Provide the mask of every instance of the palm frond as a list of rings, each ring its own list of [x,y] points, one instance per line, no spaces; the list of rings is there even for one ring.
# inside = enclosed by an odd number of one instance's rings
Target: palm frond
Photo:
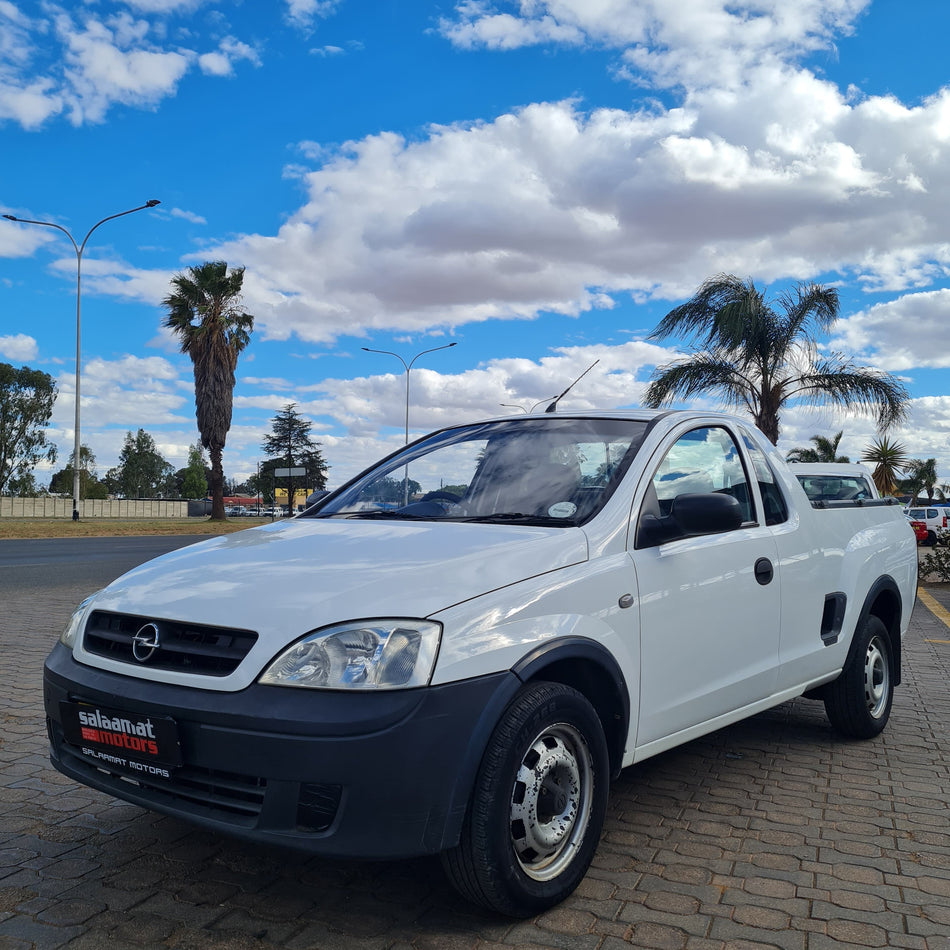
[[[909,393],[903,383],[896,378],[881,371],[859,366],[838,354],[832,354],[827,358],[817,361],[811,370],[798,377],[789,391],[788,396],[807,396],[809,400],[820,405],[835,405],[848,409],[856,407],[876,413],[879,427],[883,432],[904,420]]]
[[[711,392],[717,394],[722,402],[729,407],[751,409],[753,384],[734,364],[716,354],[700,353],[690,357],[658,368],[643,397],[644,405],[655,408]]]

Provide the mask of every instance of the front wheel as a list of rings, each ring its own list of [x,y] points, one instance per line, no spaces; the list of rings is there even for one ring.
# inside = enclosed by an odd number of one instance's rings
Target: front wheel
[[[492,734],[479,769],[459,845],[443,855],[443,866],[454,887],[469,900],[510,916],[525,917],[545,910],[568,897],[584,877],[598,844],[606,807],[609,769],[606,742],[599,717],[585,697],[570,687],[554,683],[530,683],[515,697]]]
[[[855,634],[856,639],[854,652],[837,680],[825,686],[825,705],[827,714],[832,724],[837,730],[850,737],[864,739],[875,737],[885,728],[891,711],[894,686],[894,667],[890,636],[884,623],[877,616],[869,616]]]

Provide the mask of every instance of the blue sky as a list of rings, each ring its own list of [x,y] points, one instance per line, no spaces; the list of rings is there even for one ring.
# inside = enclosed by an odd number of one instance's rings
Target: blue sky
[[[776,293],[802,280],[838,286],[842,319],[824,346],[902,376],[914,397],[907,424],[894,433],[913,457],[936,457],[942,478],[950,483],[950,284],[950,83],[944,47],[950,12],[945,0],[737,0],[483,0],[284,0],[140,0],[58,3],[0,0],[0,213],[59,223],[80,240],[99,219],[158,198],[161,206],[105,223],[91,238],[83,259],[82,441],[94,450],[100,474],[115,464],[126,431],[145,428],[176,468],[196,441],[191,366],[162,326],[161,300],[174,273],[211,258],[246,267],[245,306],[257,317],[252,343],[239,362],[233,423],[223,461],[229,477],[253,473],[270,419],[290,401],[312,420],[335,485],[403,441],[405,377],[396,358],[363,352],[365,346],[405,356],[453,342],[458,346],[421,357],[411,374],[411,432],[541,402],[599,361],[562,405],[566,408],[637,406],[653,368],[677,356],[676,344],[645,339],[660,318],[716,272],[737,273]],[[75,350],[75,253],[58,231],[0,221],[0,360],[43,369],[56,377],[60,393],[50,431],[65,465],[72,448]],[[783,450],[846,429],[842,449],[856,458],[876,432],[871,419],[795,407],[783,415]]]

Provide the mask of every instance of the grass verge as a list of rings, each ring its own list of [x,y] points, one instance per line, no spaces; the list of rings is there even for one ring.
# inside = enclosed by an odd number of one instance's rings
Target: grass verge
[[[89,537],[167,535],[220,535],[272,522],[270,518],[243,518],[219,522],[204,518],[148,520],[87,519],[76,521],[50,518],[38,519],[5,518],[0,521],[0,539],[32,539]]]

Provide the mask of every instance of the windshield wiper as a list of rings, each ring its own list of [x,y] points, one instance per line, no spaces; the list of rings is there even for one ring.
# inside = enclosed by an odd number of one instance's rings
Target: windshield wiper
[[[430,514],[422,514],[410,513],[398,510],[377,509],[377,510],[362,511],[343,513],[339,513],[341,516],[352,519],[360,519],[369,520],[378,519],[382,520],[386,519],[407,520],[440,520],[438,517]]]
[[[508,524],[527,524],[543,526],[574,526],[573,522],[567,519],[541,515],[534,515],[517,512],[497,512],[489,515],[465,517],[456,519],[467,523]]]

